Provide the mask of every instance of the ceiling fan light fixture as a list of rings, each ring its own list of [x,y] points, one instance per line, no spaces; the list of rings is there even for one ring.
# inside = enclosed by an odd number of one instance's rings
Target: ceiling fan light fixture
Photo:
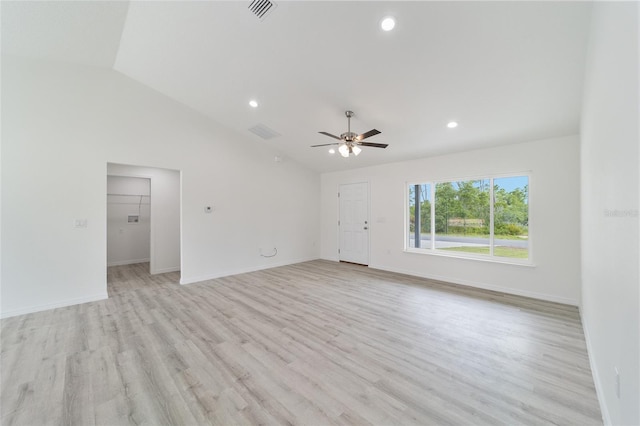
[[[447,125],[447,127],[453,129],[451,128],[456,128],[458,125],[458,123],[454,121],[450,121]]]
[[[330,148],[328,152],[330,153],[328,154],[332,154],[332,155],[336,153],[334,152],[336,152],[334,148]]]
[[[258,102],[255,100],[253,99],[249,101],[249,105],[253,108],[257,108],[258,106]]]
[[[338,149],[339,153],[345,158],[349,156],[349,147],[345,144],[341,144],[339,148]]]
[[[358,154],[362,151],[361,148],[356,145],[352,147],[352,152],[353,152],[355,156],[360,155]]]
[[[394,28],[396,24],[395,18],[391,16],[386,16],[388,17],[384,17],[380,23],[380,26],[383,31],[388,32],[394,29]]]

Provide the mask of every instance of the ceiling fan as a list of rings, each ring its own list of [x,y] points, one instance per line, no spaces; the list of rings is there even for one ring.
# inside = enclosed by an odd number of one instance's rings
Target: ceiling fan
[[[324,131],[318,132],[324,135],[331,137],[340,141],[335,143],[315,145],[310,146],[313,147],[317,147],[337,145],[339,146],[338,150],[343,157],[347,157],[352,153],[357,156],[361,151],[360,145],[361,146],[380,148],[386,148],[388,144],[361,142],[365,139],[381,133],[379,130],[374,129],[359,135],[356,133],[351,131],[350,126],[350,119],[354,116],[354,112],[349,110],[345,112],[345,114],[348,120],[348,128],[347,132],[343,133],[339,137]]]

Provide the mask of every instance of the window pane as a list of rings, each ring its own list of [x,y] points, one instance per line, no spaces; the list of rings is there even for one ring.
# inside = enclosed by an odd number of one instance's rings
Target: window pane
[[[409,185],[409,215],[408,248],[422,248],[431,249],[431,184],[418,184],[416,185]]]
[[[529,257],[528,226],[529,209],[528,200],[528,176],[513,176],[515,177],[498,178],[494,179],[494,256],[526,259]]]
[[[486,254],[490,254],[490,207],[489,203],[490,179],[468,181],[446,182],[436,184],[435,205],[435,222],[436,230],[435,245],[436,249],[461,252]]]

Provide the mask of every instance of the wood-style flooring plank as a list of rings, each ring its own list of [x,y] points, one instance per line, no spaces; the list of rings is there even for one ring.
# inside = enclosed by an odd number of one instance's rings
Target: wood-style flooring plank
[[[313,261],[181,286],[178,272],[150,276],[147,264],[110,267],[107,273],[109,299],[1,320],[0,422],[4,425],[66,424],[71,425],[258,425],[497,425],[593,425],[602,424],[579,314],[574,307],[327,261]]]

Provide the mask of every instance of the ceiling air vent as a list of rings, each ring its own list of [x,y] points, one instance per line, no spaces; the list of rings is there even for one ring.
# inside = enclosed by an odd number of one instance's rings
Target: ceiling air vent
[[[265,19],[267,15],[277,7],[278,5],[268,0],[252,0],[248,8],[255,16],[261,20],[261,21]]]
[[[267,140],[275,137],[280,136],[280,134],[264,125],[265,124],[258,124],[248,129],[251,132],[255,134],[263,139]]]

